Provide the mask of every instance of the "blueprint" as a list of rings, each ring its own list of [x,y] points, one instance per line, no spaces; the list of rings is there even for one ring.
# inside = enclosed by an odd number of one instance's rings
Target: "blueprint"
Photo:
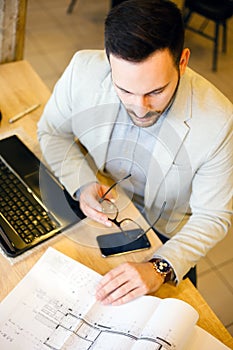
[[[95,300],[95,288],[101,277],[98,273],[75,261],[50,247],[46,252],[16,287],[3,301],[0,305],[0,349],[9,350],[23,350],[27,349],[34,350],[77,350],[124,350],[128,349],[141,350],[172,350],[185,348],[189,339],[192,335],[195,324],[198,318],[197,312],[187,303],[174,299],[162,299],[146,296],[121,306],[104,306]],[[216,347],[216,349],[228,349],[225,347]]]

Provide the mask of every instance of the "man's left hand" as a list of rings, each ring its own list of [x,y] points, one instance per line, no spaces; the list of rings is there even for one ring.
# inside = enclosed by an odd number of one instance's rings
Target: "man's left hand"
[[[138,263],[128,262],[120,265],[110,271],[104,276],[100,282],[97,287],[96,294],[96,299],[105,305],[109,304],[114,305],[120,305],[130,301],[138,297],[158,290],[164,281],[164,277],[157,273],[150,262],[142,263]]]

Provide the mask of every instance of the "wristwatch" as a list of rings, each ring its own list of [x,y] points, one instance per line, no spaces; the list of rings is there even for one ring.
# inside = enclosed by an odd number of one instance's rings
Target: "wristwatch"
[[[169,263],[164,259],[156,258],[152,259],[148,262],[151,262],[153,267],[155,271],[164,277],[164,283],[168,282],[168,281],[172,280],[173,270]]]

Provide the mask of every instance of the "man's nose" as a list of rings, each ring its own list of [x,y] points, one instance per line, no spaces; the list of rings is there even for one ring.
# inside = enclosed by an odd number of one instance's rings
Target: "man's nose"
[[[133,103],[134,103],[134,109],[138,117],[143,117],[147,112],[151,110],[151,106],[149,100],[147,96],[135,96]]]

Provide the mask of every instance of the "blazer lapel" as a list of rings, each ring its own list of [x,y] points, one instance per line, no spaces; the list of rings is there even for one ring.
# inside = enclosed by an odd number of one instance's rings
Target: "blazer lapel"
[[[174,123],[173,121],[169,121],[165,119],[162,126],[158,136],[154,150],[152,155],[152,159],[150,163],[148,174],[148,180],[146,184],[145,193],[145,200],[146,206],[150,207],[152,204],[155,198],[160,185],[175,160],[177,154],[183,143],[185,138],[189,131],[189,127],[184,123]]]
[[[87,144],[92,155],[99,170],[103,171],[107,154],[108,147],[113,127],[117,117],[119,110],[120,105],[120,101],[118,97],[112,84],[111,76],[110,71],[103,81],[99,93],[97,93],[93,99],[93,104],[94,108],[89,110],[87,123],[89,124],[88,132],[86,132],[87,128],[85,121],[84,120],[83,127],[84,132],[82,135],[81,140],[86,146]]]
[[[175,163],[176,157],[183,144],[185,139],[189,132],[190,128],[187,121],[191,118],[191,99],[190,86],[188,80],[183,76],[180,83],[175,99],[167,115],[162,123],[153,152],[148,172],[148,177],[145,190],[145,205],[150,208],[155,198],[161,184],[173,163]]]

